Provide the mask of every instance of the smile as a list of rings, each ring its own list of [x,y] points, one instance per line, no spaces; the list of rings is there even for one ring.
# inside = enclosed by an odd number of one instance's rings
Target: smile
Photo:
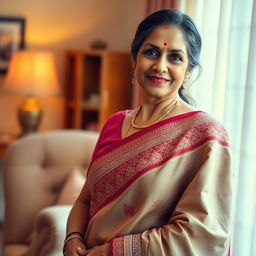
[[[148,78],[151,82],[152,83],[158,85],[167,84],[165,83],[170,82],[170,79],[164,78],[166,77],[154,76],[147,76]]]

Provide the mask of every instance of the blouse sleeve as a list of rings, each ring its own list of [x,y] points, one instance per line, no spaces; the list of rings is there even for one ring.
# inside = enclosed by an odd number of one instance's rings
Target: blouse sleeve
[[[128,235],[111,240],[110,245],[110,255],[147,255],[152,256],[156,255],[187,256],[207,256],[205,255],[217,256],[228,255],[230,236],[230,229],[232,201],[232,184],[233,177],[230,164],[230,149],[213,140],[205,143],[207,153],[204,160],[190,183],[181,197],[172,215],[167,224],[159,228],[155,228],[147,230],[140,234]]]
[[[92,162],[96,157],[96,156],[100,154],[110,145],[120,140],[122,123],[125,116],[130,110],[124,110],[116,113],[115,113],[108,118],[103,127],[100,133],[99,138],[95,147],[92,157]]]

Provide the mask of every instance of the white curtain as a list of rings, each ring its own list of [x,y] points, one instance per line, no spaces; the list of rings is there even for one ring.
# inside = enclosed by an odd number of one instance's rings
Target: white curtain
[[[202,36],[203,47],[202,52],[201,63],[203,69],[200,78],[191,86],[192,94],[196,101],[199,109],[206,110],[222,122],[229,132],[233,159],[233,168],[235,175],[235,187],[233,233],[231,245],[231,256],[256,256],[256,0],[181,0],[180,5],[181,10],[187,13],[193,17],[197,25]]]

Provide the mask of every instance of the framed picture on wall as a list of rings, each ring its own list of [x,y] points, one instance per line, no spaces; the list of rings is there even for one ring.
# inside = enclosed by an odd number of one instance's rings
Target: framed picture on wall
[[[0,74],[3,74],[7,72],[12,53],[13,51],[21,49],[25,47],[25,18],[21,17],[16,17],[0,16]]]

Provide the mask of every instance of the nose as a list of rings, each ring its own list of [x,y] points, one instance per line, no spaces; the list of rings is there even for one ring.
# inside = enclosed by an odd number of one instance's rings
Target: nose
[[[156,59],[154,64],[153,67],[154,70],[159,73],[164,73],[168,71],[167,63],[168,65],[166,58],[163,56],[159,57],[161,58]]]

